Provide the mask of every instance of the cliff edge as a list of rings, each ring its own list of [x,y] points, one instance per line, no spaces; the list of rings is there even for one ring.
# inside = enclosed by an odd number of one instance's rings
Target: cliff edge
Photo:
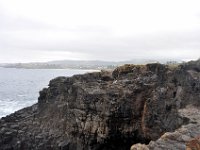
[[[126,150],[131,148],[136,149],[143,147],[147,149],[163,149],[168,147],[167,144],[159,143],[160,139],[168,133],[172,133],[179,129],[192,124],[197,125],[199,121],[194,121],[194,115],[190,115],[190,109],[193,112],[198,111],[200,95],[200,72],[199,61],[183,64],[176,67],[159,64],[135,65],[125,65],[117,68],[111,72],[104,71],[100,72],[89,73],[82,75],[75,75],[72,77],[59,77],[50,81],[49,87],[42,90],[38,99],[38,103],[30,107],[18,111],[0,120],[0,150],[25,150],[29,149],[48,150]],[[183,142],[181,148],[185,148],[187,143],[194,137],[198,136],[199,132],[194,132]],[[141,143],[138,147],[137,143]],[[158,147],[163,144],[163,147]]]

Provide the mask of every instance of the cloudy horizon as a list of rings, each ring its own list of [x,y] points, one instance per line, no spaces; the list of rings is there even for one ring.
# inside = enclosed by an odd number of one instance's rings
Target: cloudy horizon
[[[115,0],[103,1],[87,0],[83,1],[79,0],[70,1],[62,0],[54,1],[56,0],[36,0],[32,1],[20,0],[1,0],[0,5],[0,63],[29,62],[41,62],[57,60],[94,60],[119,61],[137,59],[154,59],[187,60],[198,59],[200,56],[200,2],[197,0],[170,0],[166,1],[154,0],[150,1],[146,0],[137,1],[127,0]]]

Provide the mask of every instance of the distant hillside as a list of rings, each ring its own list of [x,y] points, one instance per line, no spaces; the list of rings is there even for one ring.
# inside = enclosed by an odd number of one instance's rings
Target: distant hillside
[[[53,61],[42,63],[37,62],[29,63],[14,63],[0,64],[0,67],[9,68],[15,68],[34,69],[113,69],[117,67],[118,66],[125,64],[143,64],[159,62],[162,63],[176,63],[176,61],[160,60],[153,60],[137,59],[133,59],[135,60],[123,61],[117,61],[119,62],[111,61],[107,61],[93,60],[89,61],[75,60],[63,60]]]
[[[65,60],[61,61],[54,61],[42,63],[20,63],[4,64],[0,64],[1,67],[8,68],[16,68],[33,69],[111,69],[115,68],[118,64],[114,62],[95,61],[72,61]]]

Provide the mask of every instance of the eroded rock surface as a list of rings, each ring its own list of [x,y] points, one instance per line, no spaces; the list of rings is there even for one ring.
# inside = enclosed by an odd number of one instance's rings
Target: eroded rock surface
[[[182,109],[179,110],[180,115],[185,117],[189,118],[189,122],[187,125],[183,125],[179,128],[177,129],[173,132],[167,132],[161,136],[158,140],[155,141],[151,141],[148,145],[144,145],[138,144],[133,145],[131,150],[142,150],[142,148],[146,150],[199,150],[200,148],[200,109],[190,105],[189,104],[186,108]]]
[[[38,99],[38,103],[28,108],[23,109],[0,120],[0,149],[5,150],[22,150],[33,149],[46,150],[44,149],[53,150],[59,149],[68,150],[121,150],[129,149],[133,144],[137,143],[150,144],[146,148],[156,147],[156,140],[162,136],[167,132],[173,132],[177,129],[191,122],[188,116],[181,114],[180,110],[184,110],[189,105],[194,106],[199,106],[199,99],[200,95],[199,88],[199,70],[194,68],[194,63],[191,68],[185,65],[174,68],[159,64],[149,64],[144,66],[128,65],[120,67],[111,72],[102,72],[90,73],[82,75],[76,75],[72,77],[60,77],[50,80],[49,87],[42,90]],[[190,137],[183,137],[186,139]]]

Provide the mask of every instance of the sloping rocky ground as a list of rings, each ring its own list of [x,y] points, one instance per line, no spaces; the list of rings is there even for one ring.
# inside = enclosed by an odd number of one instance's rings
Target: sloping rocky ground
[[[38,103],[30,107],[18,111],[0,120],[0,150],[26,150],[30,149],[49,150],[124,150],[132,148],[141,149],[142,146],[145,149],[176,149],[185,149],[187,142],[199,134],[199,129],[198,110],[200,94],[200,67],[198,61],[193,63],[183,64],[177,67],[171,67],[159,64],[150,64],[142,66],[130,65],[125,65],[117,68],[112,72],[105,71],[80,75],[76,75],[72,77],[59,77],[50,81],[49,87],[42,90],[38,99]],[[137,143],[143,143],[138,145],[133,145]]]
[[[189,104],[186,108],[182,109],[179,110],[180,115],[181,115],[190,119],[188,124],[187,125],[183,125],[179,128],[177,129],[173,132],[167,132],[163,135],[157,140],[155,141],[151,141],[148,145],[142,144],[136,144],[131,147],[131,150],[199,150],[200,148],[200,109],[190,105]]]

